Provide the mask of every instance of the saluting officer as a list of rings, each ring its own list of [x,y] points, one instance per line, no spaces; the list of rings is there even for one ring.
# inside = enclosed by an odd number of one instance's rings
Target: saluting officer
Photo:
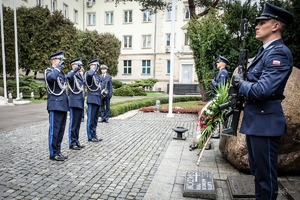
[[[110,116],[110,100],[112,96],[112,77],[106,73],[108,68],[106,65],[100,65],[101,73],[102,73],[100,77],[101,77],[101,104],[100,108],[101,114],[101,122],[106,122],[107,124]]]
[[[82,59],[80,58],[76,58],[71,61],[70,64],[72,68],[72,69],[67,75],[68,82],[70,91],[69,97],[70,117],[70,121],[68,133],[69,139],[69,148],[75,150],[79,150],[85,147],[83,146],[85,145],[81,145],[79,141],[79,133],[83,110],[84,112],[84,78],[82,74],[83,73],[82,68]]]
[[[103,139],[98,138],[97,135],[96,131],[99,114],[101,102],[100,98],[101,88],[101,83],[100,76],[97,72],[99,67],[99,61],[98,59],[94,59],[89,62],[90,70],[86,72],[85,76],[86,78],[86,85],[88,89],[87,103],[88,107],[87,124],[87,133],[88,141],[97,142],[101,141]]]
[[[61,153],[61,145],[66,125],[67,113],[69,109],[69,105],[67,93],[66,91],[67,87],[67,80],[62,70],[64,61],[64,50],[53,54],[49,57],[52,63],[51,67],[45,70],[45,81],[48,94],[47,103],[47,108],[49,115],[49,137],[48,135],[49,143],[50,159],[57,161],[63,161],[68,158]]]
[[[228,58],[227,60],[225,57],[221,56],[219,56],[219,58],[217,62],[217,67],[219,70],[218,74],[216,75],[212,81],[212,85],[217,88],[218,87],[222,84],[225,84],[227,82],[228,78],[229,78],[227,68],[226,70],[226,65],[229,64]]]
[[[244,110],[244,114],[240,130],[240,132],[246,134],[246,140],[248,152],[248,156],[251,174],[255,176],[255,198],[261,200],[273,200],[277,199],[278,192],[277,167],[279,144],[280,137],[286,133],[286,122],[281,103],[284,98],[283,93],[288,79],[292,71],[293,63],[293,58],[291,52],[288,47],[284,45],[282,38],[282,34],[285,30],[286,26],[293,22],[294,18],[291,13],[281,8],[266,2],[261,16],[257,18],[258,23],[255,28],[256,32],[256,39],[260,40],[263,44],[254,60],[247,69],[246,81],[243,76],[239,74],[235,74],[232,79],[232,83],[233,87],[239,88],[239,94],[244,96],[246,99]]]

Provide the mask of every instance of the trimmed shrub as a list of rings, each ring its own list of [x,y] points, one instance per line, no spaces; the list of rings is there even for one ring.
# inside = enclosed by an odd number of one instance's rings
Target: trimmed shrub
[[[123,84],[121,81],[117,80],[114,80],[113,78],[112,82],[113,88],[116,89],[120,88],[124,85]]]
[[[114,90],[114,96],[134,96],[134,93],[131,87],[127,85],[123,85],[123,86],[119,88]]]
[[[146,91],[142,88],[135,87],[133,88],[132,89],[132,90],[134,94],[134,96],[147,96],[147,95]]]

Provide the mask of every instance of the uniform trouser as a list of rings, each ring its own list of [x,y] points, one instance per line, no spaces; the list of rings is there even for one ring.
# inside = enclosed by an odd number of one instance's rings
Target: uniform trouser
[[[79,133],[81,122],[83,109],[75,107],[70,107],[70,121],[68,133],[69,139],[69,146],[77,145],[81,144],[79,142]]]
[[[105,97],[101,99],[101,105],[100,107],[102,120],[106,120],[107,121],[109,119],[110,115],[110,98],[106,97]]]
[[[48,111],[49,113],[49,134],[48,138],[50,155],[52,157],[60,154],[61,152],[61,144],[62,142],[65,129],[67,116],[67,112],[61,111]]]
[[[279,143],[280,137],[267,137],[246,135],[246,140],[248,152],[248,156],[251,174],[256,178],[254,179],[255,185],[255,196],[257,200],[276,200],[278,193],[277,168],[278,153]]]
[[[100,107],[100,105],[94,104],[90,104],[89,102],[88,106],[87,125],[87,135],[88,139],[97,138],[96,130],[98,122],[99,113]]]

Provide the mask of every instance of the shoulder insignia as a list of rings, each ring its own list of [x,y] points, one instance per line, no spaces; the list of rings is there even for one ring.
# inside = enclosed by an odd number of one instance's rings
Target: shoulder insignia
[[[274,47],[275,48],[280,48],[284,45],[281,44]]]

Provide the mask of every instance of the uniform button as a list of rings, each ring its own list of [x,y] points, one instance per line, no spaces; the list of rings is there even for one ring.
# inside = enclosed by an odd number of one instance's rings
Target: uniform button
[[[262,110],[261,113],[264,113],[264,110]]]

